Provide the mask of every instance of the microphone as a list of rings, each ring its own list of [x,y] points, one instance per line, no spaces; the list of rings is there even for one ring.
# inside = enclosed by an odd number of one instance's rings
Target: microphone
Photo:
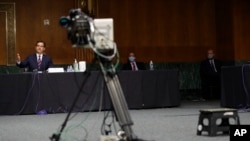
[[[36,73],[42,73],[42,71],[40,71],[37,69],[33,69],[33,72]]]

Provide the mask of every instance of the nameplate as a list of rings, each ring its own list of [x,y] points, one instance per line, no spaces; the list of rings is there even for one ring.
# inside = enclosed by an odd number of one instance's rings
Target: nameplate
[[[53,73],[64,72],[64,68],[48,68],[48,73]]]

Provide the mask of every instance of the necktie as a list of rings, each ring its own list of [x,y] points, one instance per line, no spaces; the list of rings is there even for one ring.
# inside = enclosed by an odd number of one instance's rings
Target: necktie
[[[136,69],[135,62],[132,62],[132,70],[135,71]]]
[[[210,63],[214,71],[217,72],[217,70],[215,66],[214,60],[210,60]]]
[[[37,62],[38,64],[38,69],[40,69],[41,65],[41,61],[42,63],[41,59],[41,55],[39,55],[38,58]]]

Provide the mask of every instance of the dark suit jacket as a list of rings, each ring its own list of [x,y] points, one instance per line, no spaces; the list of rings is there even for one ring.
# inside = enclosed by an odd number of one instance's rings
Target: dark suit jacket
[[[21,68],[23,68],[27,67],[29,72],[36,71],[44,71],[48,69],[49,67],[53,66],[53,63],[51,58],[47,55],[45,55],[43,54],[41,65],[41,67],[42,68],[38,69],[37,57],[36,54],[31,54],[33,55],[28,56],[25,60],[21,61],[19,65],[18,62],[16,65]]]
[[[221,65],[222,65],[220,61],[216,59],[214,59],[214,62],[217,72],[215,72],[211,65],[209,61],[209,59],[205,59],[207,60],[202,61],[200,65],[200,74],[202,83],[206,85],[206,84],[211,83],[209,84],[216,83],[220,83],[219,80],[220,79]]]
[[[136,62],[136,63],[138,70],[146,70],[145,64],[141,62]],[[132,70],[132,66],[131,66],[130,62],[127,62],[127,63],[123,65],[122,70]]]

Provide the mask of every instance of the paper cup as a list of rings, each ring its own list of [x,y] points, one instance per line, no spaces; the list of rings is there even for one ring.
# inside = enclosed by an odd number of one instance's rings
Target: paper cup
[[[79,71],[82,72],[86,71],[86,61],[79,61]]]

